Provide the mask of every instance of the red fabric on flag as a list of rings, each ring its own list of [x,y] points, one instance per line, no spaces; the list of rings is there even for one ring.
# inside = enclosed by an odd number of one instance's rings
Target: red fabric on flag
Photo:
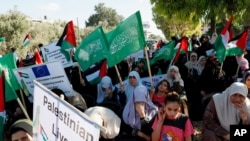
[[[22,56],[18,61],[18,66],[17,67],[19,68],[24,67],[23,63],[22,59],[23,61]]]
[[[38,64],[42,64],[43,62],[39,52],[37,51],[35,51],[34,55],[35,59],[35,63]]]
[[[179,47],[176,53],[175,57],[173,61],[174,63],[178,61],[180,54],[181,50],[186,51],[184,52],[188,53],[188,38],[184,36],[180,41]]]
[[[246,50],[247,41],[248,37],[248,30],[245,30],[240,36],[236,44],[236,45],[244,51]]]
[[[67,33],[65,41],[66,40],[67,41],[72,45],[76,47],[76,39],[74,29],[73,21],[70,21],[67,26],[67,27],[66,31],[67,30],[66,34]]]
[[[222,35],[225,35],[227,32],[230,33],[231,23],[232,25],[233,16],[231,15],[229,20],[226,24],[222,31],[221,32]]]
[[[102,63],[100,70],[99,75],[101,78],[107,75],[107,62],[105,59]]]

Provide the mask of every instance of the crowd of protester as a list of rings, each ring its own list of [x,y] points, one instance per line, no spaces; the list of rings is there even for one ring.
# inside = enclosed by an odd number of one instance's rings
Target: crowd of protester
[[[160,70],[164,76],[155,87],[148,88],[139,80],[150,75],[144,59],[137,62],[130,62],[125,60],[117,64],[122,80],[128,79],[128,85],[119,82],[118,76],[114,67],[108,69],[107,75],[101,79],[100,83],[94,85],[89,83],[83,73],[79,71],[79,64],[65,69],[68,78],[72,85],[75,95],[71,97],[66,97],[61,89],[52,89],[53,92],[72,105],[92,118],[97,123],[105,127],[109,131],[105,133],[101,132],[100,140],[144,140],[149,141],[170,140],[189,141],[194,140],[195,131],[193,125],[193,121],[203,121],[203,136],[202,140],[217,141],[230,140],[229,131],[229,125],[234,124],[250,124],[249,103],[250,75],[248,61],[244,55],[238,56],[227,56],[222,65],[215,56],[208,55],[207,51],[214,48],[208,36],[204,35],[198,40],[197,36],[193,35],[191,39],[193,49],[187,54],[182,54],[177,62],[172,65],[170,60],[160,60],[151,66],[152,74],[156,75]],[[32,135],[30,121],[24,121],[24,116],[17,103],[13,101],[6,104],[7,118],[5,126],[6,130],[6,136],[13,141],[22,136],[30,140]],[[29,116],[32,118],[32,103],[25,99]],[[120,83],[120,90],[113,85]],[[242,78],[242,81],[236,82],[238,78]],[[26,56],[30,59],[30,53]],[[172,39],[178,40],[176,37]]]

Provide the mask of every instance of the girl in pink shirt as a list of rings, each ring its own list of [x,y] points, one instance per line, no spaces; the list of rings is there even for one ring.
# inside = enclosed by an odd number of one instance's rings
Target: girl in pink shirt
[[[192,135],[194,134],[194,130],[190,120],[188,116],[185,115],[180,112],[181,104],[180,96],[175,92],[169,92],[166,97],[164,109],[159,109],[158,114],[158,116],[156,117],[152,126],[153,131],[152,136],[152,141],[192,141]]]

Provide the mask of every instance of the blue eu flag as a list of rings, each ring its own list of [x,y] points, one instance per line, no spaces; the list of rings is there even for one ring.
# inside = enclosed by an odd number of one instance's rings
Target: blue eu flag
[[[42,65],[42,66],[33,67],[32,70],[36,78],[44,77],[45,76],[49,76],[50,74],[48,69],[46,65]]]

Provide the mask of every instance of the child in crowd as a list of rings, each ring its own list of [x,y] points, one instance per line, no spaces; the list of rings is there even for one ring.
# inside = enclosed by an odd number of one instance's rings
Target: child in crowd
[[[161,109],[159,109],[158,114],[158,116],[156,117],[152,126],[153,131],[152,136],[152,141],[185,141],[191,141],[192,139],[192,135],[194,134],[194,130],[190,120],[188,117],[180,112],[181,104],[181,100],[179,95],[175,92],[169,92],[166,97],[165,103],[165,107]]]
[[[152,89],[150,92],[151,98],[152,98],[152,102],[157,106],[160,107],[164,107],[165,105],[165,99],[167,94],[170,90],[170,85],[168,81],[164,79],[164,80],[161,81],[157,84],[156,89]]]
[[[26,119],[19,119],[21,120],[17,120],[16,122],[11,125],[9,133],[10,137],[10,140],[13,141],[33,141],[32,136],[33,136],[32,127],[33,129],[32,122],[33,121]]]

